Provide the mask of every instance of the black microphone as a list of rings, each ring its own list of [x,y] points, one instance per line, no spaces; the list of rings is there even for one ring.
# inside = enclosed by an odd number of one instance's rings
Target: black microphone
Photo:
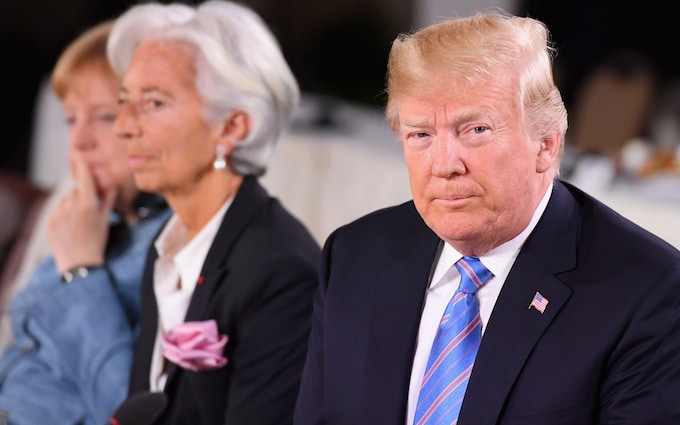
[[[139,392],[129,397],[119,406],[110,419],[108,425],[152,425],[159,416],[164,412],[168,402],[167,396],[162,392]]]

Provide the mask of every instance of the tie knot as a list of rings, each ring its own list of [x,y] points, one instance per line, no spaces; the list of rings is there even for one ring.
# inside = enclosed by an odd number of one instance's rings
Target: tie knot
[[[490,279],[493,275],[482,263],[480,259],[476,257],[465,256],[456,263],[455,265],[461,275],[461,281],[458,290],[463,293],[470,294],[474,293]]]

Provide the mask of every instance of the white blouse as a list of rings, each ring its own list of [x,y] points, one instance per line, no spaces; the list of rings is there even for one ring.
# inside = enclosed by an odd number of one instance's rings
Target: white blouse
[[[163,391],[167,377],[161,343],[164,334],[178,324],[183,323],[195,288],[207,255],[225,214],[234,197],[231,197],[192,240],[188,241],[186,230],[176,213],[172,216],[154,243],[158,255],[154,269],[154,290],[156,298],[159,318],[150,370],[150,390],[155,391]]]

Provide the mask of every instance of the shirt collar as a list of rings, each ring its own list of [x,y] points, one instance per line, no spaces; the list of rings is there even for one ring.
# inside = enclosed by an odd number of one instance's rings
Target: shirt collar
[[[192,290],[198,278],[210,248],[226,213],[234,198],[230,197],[210,220],[191,240],[187,242],[186,230],[176,213],[171,217],[159,236],[153,243],[159,257],[170,257],[180,275],[183,288]]]
[[[524,243],[536,226],[546,208],[553,189],[553,183],[551,183],[539,203],[527,227],[514,238],[502,244],[483,255],[479,257],[481,261],[495,276],[499,276],[508,265],[509,263],[513,262]],[[444,243],[439,263],[453,265],[464,256],[448,243]],[[432,282],[438,282],[446,272],[448,268],[437,267],[433,276]]]

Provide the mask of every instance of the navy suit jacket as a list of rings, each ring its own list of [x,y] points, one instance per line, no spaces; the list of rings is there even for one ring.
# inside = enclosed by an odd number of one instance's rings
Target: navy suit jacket
[[[309,336],[313,296],[318,283],[319,246],[300,222],[283,209],[280,203],[269,196],[253,177],[246,177],[225,215],[203,265],[199,282],[192,296],[185,321],[216,320],[219,332],[229,336],[224,353],[228,361],[223,368],[193,372],[171,362],[168,367],[168,376],[164,390],[169,399],[168,409],[157,424],[200,425],[283,425],[291,423]],[[130,382],[130,394],[148,389],[151,359],[157,326],[157,306],[153,286],[153,271],[157,253],[152,245],[148,258],[142,286],[141,332],[136,344]]]
[[[680,424],[680,252],[572,186],[556,181],[547,209],[522,248],[504,284],[486,327],[457,425],[495,425]],[[322,255],[321,282],[315,301],[312,331],[294,423],[298,425],[396,425],[405,423],[409,383],[424,297],[441,240],[423,223],[412,202],[379,211],[339,229],[328,238]],[[550,301],[544,312],[528,308],[537,290]]]

